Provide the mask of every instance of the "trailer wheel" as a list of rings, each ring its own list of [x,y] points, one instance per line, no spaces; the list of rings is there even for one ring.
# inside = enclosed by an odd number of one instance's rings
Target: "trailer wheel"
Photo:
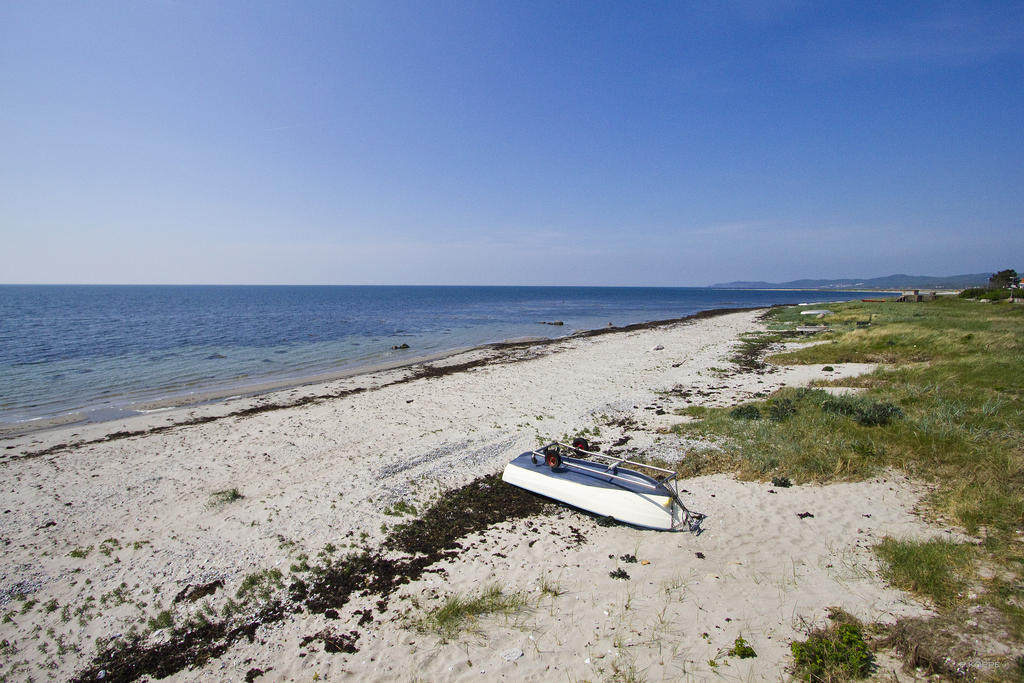
[[[553,470],[561,466],[562,462],[561,457],[557,450],[553,448],[552,449],[545,451],[545,464]]]
[[[581,437],[578,437],[573,440],[572,445],[574,449],[586,451],[590,451],[590,446],[587,440]]]

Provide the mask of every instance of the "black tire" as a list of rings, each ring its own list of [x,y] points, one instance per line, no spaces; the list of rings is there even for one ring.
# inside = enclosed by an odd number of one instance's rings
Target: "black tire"
[[[560,454],[554,448],[545,452],[545,464],[553,470],[561,467],[562,462]]]
[[[574,449],[586,451],[590,451],[590,446],[587,440],[581,437],[578,437],[573,440],[572,445]]]

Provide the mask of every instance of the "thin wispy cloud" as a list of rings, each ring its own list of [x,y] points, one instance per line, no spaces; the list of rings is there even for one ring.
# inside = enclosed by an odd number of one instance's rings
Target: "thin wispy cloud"
[[[865,66],[951,64],[974,64],[1002,56],[1024,54],[1024,5],[1019,3],[1010,5],[979,4],[950,9],[936,9],[932,15],[888,26],[862,26],[838,32],[829,37],[826,52],[837,64],[854,67]]]

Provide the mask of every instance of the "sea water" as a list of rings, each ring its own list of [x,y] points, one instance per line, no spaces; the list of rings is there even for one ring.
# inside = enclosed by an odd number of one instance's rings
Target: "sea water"
[[[131,413],[137,406],[168,399],[183,399],[214,391],[252,388],[261,384],[293,382],[468,347],[526,337],[557,337],[583,330],[683,317],[703,310],[851,299],[853,293],[685,288],[356,286],[114,286],[0,285],[0,427],[67,416],[84,419],[104,419]],[[562,326],[540,324],[560,321]]]

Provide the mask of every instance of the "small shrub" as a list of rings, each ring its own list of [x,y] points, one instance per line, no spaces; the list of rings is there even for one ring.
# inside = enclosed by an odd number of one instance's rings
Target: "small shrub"
[[[734,646],[729,650],[727,654],[738,657],[742,659],[758,657],[755,651],[742,637],[737,637],[734,642]]]
[[[805,642],[796,641],[791,643],[791,649],[794,659],[794,674],[801,679],[811,681],[838,681],[865,677],[871,672],[872,656],[858,624],[844,623],[825,629],[819,629],[811,632]]]
[[[821,405],[822,410],[827,413],[846,416],[853,416],[857,411],[857,399],[850,396],[834,396],[828,395],[822,400]]]
[[[776,422],[781,422],[786,420],[795,415],[797,411],[796,406],[792,400],[787,398],[780,398],[772,401],[769,406],[769,419]]]
[[[830,365],[827,365],[822,368],[822,371],[827,372],[832,372],[834,371],[834,367]]]
[[[616,579],[629,580],[630,576],[625,570],[621,568],[617,568],[617,569],[609,573],[609,577]]]
[[[68,556],[78,559],[83,559],[89,556],[93,550],[93,546],[89,545],[91,546],[76,548],[68,553]]]
[[[753,404],[745,404],[736,407],[730,412],[730,416],[735,419],[756,420],[761,418],[761,413],[757,406]]]
[[[771,481],[773,486],[780,488],[788,488],[792,486],[792,482],[788,477],[782,476],[776,476],[778,477],[773,477]]]
[[[903,418],[903,412],[900,407],[888,402],[880,402],[854,396],[829,396],[821,402],[821,407],[824,412],[850,417],[863,426],[883,426],[889,424],[892,420]]]
[[[903,418],[903,411],[897,406],[893,404],[885,402],[873,402],[865,405],[859,410],[854,419],[860,424],[866,426],[883,426],[889,424],[892,420]]]

